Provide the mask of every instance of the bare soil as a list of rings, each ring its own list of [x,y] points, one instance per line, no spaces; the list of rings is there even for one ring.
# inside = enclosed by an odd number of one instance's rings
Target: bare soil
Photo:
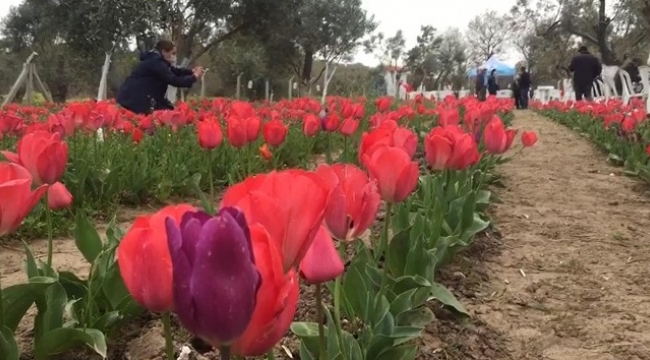
[[[605,155],[595,149],[585,138],[569,129],[531,112],[523,111],[516,115],[513,126],[537,131],[540,140],[535,148],[525,152],[500,169],[507,188],[496,192],[502,203],[493,206],[493,219],[503,235],[502,253],[485,262],[490,289],[483,292],[484,298],[467,306],[489,328],[499,329],[507,346],[508,357],[474,356],[479,359],[625,360],[650,359],[650,232],[650,199],[647,187],[635,180],[622,175],[620,169],[607,164]]]
[[[608,165],[605,157],[577,133],[530,112],[517,112],[513,126],[537,131],[540,139],[535,148],[525,151],[499,169],[506,187],[494,190],[500,202],[491,209],[496,228],[482,235],[438,276],[437,280],[450,288],[473,316],[460,322],[436,304],[430,305],[438,317],[421,338],[419,360],[641,360],[650,359],[650,232],[650,192],[646,186],[621,174],[620,169]],[[124,329],[117,343],[110,345],[112,360],[150,360],[162,358],[164,343],[160,321],[152,315],[148,315]],[[2,286],[24,282],[22,247],[15,242],[0,247]],[[59,269],[85,274],[89,268],[70,239],[56,240],[55,263]],[[313,319],[313,288],[303,286],[297,319]],[[17,335],[23,349],[30,349],[32,310],[20,325]],[[153,209],[124,210],[118,215],[125,230],[136,215]],[[35,255],[44,257],[47,242],[38,240],[30,243]],[[177,345],[187,344],[190,338],[180,330],[176,335]],[[89,359],[94,357],[82,353],[64,356],[66,360]],[[291,350],[297,349],[295,340],[289,337],[280,344]],[[281,345],[276,347],[276,358],[289,359]],[[216,354],[208,353],[194,358],[217,359]]]

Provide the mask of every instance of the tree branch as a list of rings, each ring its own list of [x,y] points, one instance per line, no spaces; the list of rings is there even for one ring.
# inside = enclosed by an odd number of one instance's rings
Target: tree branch
[[[226,33],[221,36],[215,38],[192,55],[190,59],[190,63],[194,62],[202,56],[213,47],[233,37],[240,32],[245,29],[248,25],[248,23],[243,23],[230,31]]]

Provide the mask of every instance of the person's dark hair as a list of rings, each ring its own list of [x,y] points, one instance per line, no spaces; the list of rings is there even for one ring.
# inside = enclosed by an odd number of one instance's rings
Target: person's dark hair
[[[588,52],[588,50],[587,46],[583,45],[579,47],[578,51],[581,52]]]
[[[519,69],[522,71],[526,71],[526,67],[524,66],[523,66]]]
[[[496,69],[492,69],[490,73],[492,74],[496,73],[497,70]]]
[[[161,40],[157,42],[155,46],[155,50],[160,52],[164,51],[167,52],[171,51],[175,48],[175,44],[172,41],[168,40]]]

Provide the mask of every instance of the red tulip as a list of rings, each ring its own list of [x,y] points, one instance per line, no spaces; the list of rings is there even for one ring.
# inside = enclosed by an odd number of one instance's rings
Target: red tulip
[[[199,145],[204,149],[211,150],[217,148],[221,143],[223,139],[223,135],[221,127],[217,121],[213,120],[204,120],[206,121],[199,122],[197,126],[198,138]]]
[[[328,183],[331,189],[325,215],[325,223],[332,234],[336,239],[344,241],[351,241],[363,234],[373,223],[380,205],[381,198],[375,181],[371,181],[363,170],[351,164],[336,164],[331,166],[324,164],[317,168],[316,173]]]
[[[538,137],[536,133],[531,131],[525,131],[522,133],[521,140],[524,147],[532,147],[538,141]]]
[[[384,201],[391,203],[399,203],[405,200],[414,190],[417,185],[419,177],[419,168],[417,163],[412,161],[410,156],[403,149],[394,147],[384,146],[374,151],[371,157],[366,155],[364,162],[371,177],[376,179],[381,196]]]
[[[300,170],[288,170],[280,172],[274,172],[250,177],[240,183],[230,187],[225,193],[222,200],[221,206],[232,206],[237,207],[243,211],[250,226],[259,223],[265,227],[283,254],[285,272],[298,265],[311,245],[324,217],[325,207],[329,193],[329,187],[315,174]]]
[[[303,119],[303,133],[308,137],[312,137],[316,135],[320,131],[321,127],[320,121],[316,115],[312,114],[306,114]]]
[[[233,147],[238,148],[242,148],[248,144],[247,134],[247,130],[245,122],[238,118],[232,117],[227,120],[226,134],[229,142]]]
[[[451,157],[453,152],[453,144],[451,139],[447,136],[447,132],[441,127],[435,127],[424,139],[425,156],[428,164],[433,170],[442,170],[447,168],[448,161]]]
[[[451,169],[458,170],[463,170],[476,163],[480,160],[477,145],[472,136],[464,132],[457,126],[451,125],[442,127],[436,127],[424,138],[425,156],[430,167],[435,170]]]
[[[245,123],[247,140],[248,142],[252,142],[256,141],[259,136],[260,131],[261,127],[261,119],[256,116],[246,118]]]
[[[17,230],[24,219],[40,199],[47,189],[47,185],[42,185],[34,191],[31,190],[32,184],[32,176],[29,171],[19,165],[5,162],[0,162],[0,237],[6,234]]]
[[[513,129],[506,129],[501,119],[495,116],[486,126],[484,132],[484,140],[487,151],[492,154],[503,154],[510,148],[512,144],[517,131]]]
[[[197,211],[193,206],[182,204],[175,206],[168,206],[152,215],[141,216],[137,218],[118,246],[117,253],[120,272],[126,286],[132,296],[140,305],[154,312],[166,312],[172,310],[173,304],[172,281],[172,263],[169,250],[165,222],[167,218],[171,218],[179,225],[184,214],[191,211]]]
[[[359,153],[359,162],[363,164],[363,160],[365,156],[371,157],[373,152],[377,149],[386,145],[398,147],[404,150],[410,157],[414,156],[417,149],[418,141],[417,135],[413,131],[398,126],[396,122],[392,120],[387,120],[376,129],[368,133],[362,135]]]
[[[141,142],[143,138],[144,134],[143,133],[139,128],[135,128],[132,132],[132,141],[136,144]]]
[[[300,264],[300,274],[308,283],[317,284],[327,282],[335,279],[344,272],[344,265],[335,246],[332,238],[325,227],[321,226],[316,236],[314,241]]]
[[[330,113],[325,119],[323,125],[324,130],[328,132],[333,132],[338,130],[341,123],[341,119],[338,115],[334,113]]]
[[[268,160],[272,159],[272,153],[269,149],[267,144],[263,144],[259,149],[260,155],[263,159]]]
[[[377,110],[380,112],[385,112],[389,110],[391,106],[393,101],[392,97],[386,96],[379,98],[376,101]]]
[[[455,136],[453,141],[454,145],[454,151],[448,161],[448,168],[456,170],[464,170],[480,161],[480,155],[478,151],[478,147],[472,136],[466,133],[457,133]]]
[[[48,207],[53,210],[58,210],[68,208],[72,204],[73,198],[68,190],[65,185],[60,182],[56,182],[48,188],[48,194],[47,199],[48,203]]]
[[[284,274],[282,254],[264,227],[258,223],[250,227],[251,238],[256,266],[261,276],[261,285],[257,293],[256,304],[250,323],[242,335],[232,343],[232,352],[241,356],[256,356],[265,354],[278,342],[282,339],[292,322],[296,310],[299,294],[299,283],[294,269]]]
[[[11,162],[16,163],[26,168],[31,174],[36,185],[45,184],[53,184],[61,179],[67,165],[68,151],[68,146],[63,140],[62,142],[59,133],[51,133],[43,131],[36,131],[25,135],[20,139],[17,145],[18,154],[3,150],[2,154]]]
[[[352,118],[346,118],[343,122],[339,130],[342,135],[348,137],[354,135],[354,134],[357,130],[359,126],[359,121]]]
[[[282,123],[282,121],[276,119],[266,122],[263,127],[263,136],[267,144],[277,147],[281,145],[284,141],[288,132],[288,127]]]

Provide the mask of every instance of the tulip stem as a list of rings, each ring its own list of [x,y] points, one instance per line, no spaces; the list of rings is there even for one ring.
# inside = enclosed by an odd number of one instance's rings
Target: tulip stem
[[[275,360],[275,355],[273,351],[273,349],[271,349],[267,354],[266,359],[269,360]]]
[[[381,257],[383,253],[384,256],[384,268],[387,268],[388,262],[388,239],[391,225],[392,213],[392,203],[386,203],[386,212],[384,218],[384,225],[380,240],[379,248],[377,249],[376,258],[377,262]]]
[[[212,150],[208,150],[208,177],[209,181],[210,197],[210,202],[215,201],[214,190],[214,184],[212,166]]]
[[[231,354],[230,347],[228,346],[223,346],[221,347],[220,348],[220,359],[223,360],[230,360],[231,358]]]
[[[324,329],[323,320],[323,305],[321,289],[321,284],[317,283],[315,286],[316,300],[316,320],[318,324],[318,330],[320,353],[320,359],[325,359],[326,345],[325,333]]]
[[[327,147],[326,158],[327,164],[331,164],[332,162],[332,142],[331,137],[333,136],[329,133],[326,134],[327,138]]]
[[[52,211],[49,207],[49,190],[45,192],[44,200],[44,204],[46,213],[46,219],[48,235],[47,266],[48,272],[52,268],[53,256],[53,230]]]
[[[162,319],[164,330],[166,355],[168,360],[175,360],[175,354],[172,334],[170,312],[166,312],[162,314]]]
[[[344,141],[342,157],[342,162],[347,162],[348,144],[348,140],[347,136],[344,136]]]

